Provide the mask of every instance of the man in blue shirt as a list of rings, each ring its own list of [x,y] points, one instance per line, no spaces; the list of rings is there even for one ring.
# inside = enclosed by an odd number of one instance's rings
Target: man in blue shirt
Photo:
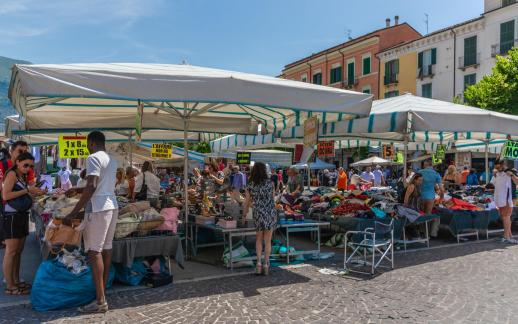
[[[240,171],[239,166],[234,166],[232,172],[233,170],[232,175],[233,175],[231,184],[232,188],[239,191],[245,189],[246,185],[246,178],[244,174]]]
[[[418,173],[422,175],[421,195],[421,199],[424,213],[428,215],[432,213],[434,205],[436,190],[439,192],[441,198],[445,197],[444,196],[444,189],[442,183],[442,179],[440,175],[433,169],[431,160],[424,161],[424,169],[420,170]],[[437,219],[432,222],[431,226],[430,237],[437,237],[440,223],[440,220]]]

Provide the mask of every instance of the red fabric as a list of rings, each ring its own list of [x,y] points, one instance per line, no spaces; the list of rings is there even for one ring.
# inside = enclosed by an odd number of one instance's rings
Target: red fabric
[[[29,184],[34,184],[35,182],[35,176],[34,171],[33,169],[29,169],[29,171],[27,175],[27,180]],[[3,181],[4,175],[7,170],[4,170],[3,165],[3,163],[0,163],[0,181]],[[8,169],[12,167],[13,165],[13,163],[10,159],[9,161],[8,159],[7,164]]]
[[[452,202],[455,204],[448,209],[453,210],[462,210],[475,211],[479,209],[475,206],[462,200],[456,198],[452,198]]]

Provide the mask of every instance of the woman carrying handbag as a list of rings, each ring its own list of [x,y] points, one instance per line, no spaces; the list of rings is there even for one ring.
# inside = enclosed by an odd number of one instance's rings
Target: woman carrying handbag
[[[6,248],[3,261],[3,270],[6,282],[5,294],[10,295],[25,295],[30,293],[31,284],[20,283],[20,271],[21,255],[23,251],[26,237],[29,233],[29,212],[33,203],[32,195],[41,195],[45,192],[35,187],[29,187],[27,179],[27,175],[34,167],[34,158],[30,153],[26,152],[20,154],[16,159],[12,168],[8,170],[4,178],[2,196],[4,203],[4,215],[2,225],[5,237]]]

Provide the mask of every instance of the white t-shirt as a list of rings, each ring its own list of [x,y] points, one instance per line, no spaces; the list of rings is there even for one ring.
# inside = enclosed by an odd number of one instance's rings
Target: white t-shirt
[[[72,174],[70,170],[66,169],[67,170],[60,170],[58,173],[59,178],[60,176],[60,180],[62,184],[67,183],[70,181],[70,175]]]
[[[359,175],[355,174],[353,174],[350,178],[350,184],[353,185],[358,186],[356,185],[360,184],[361,177]]]
[[[97,212],[115,209],[119,208],[118,206],[115,194],[115,189],[117,165],[117,161],[112,157],[102,150],[88,156],[86,163],[86,175],[89,176],[93,175],[98,177],[96,185],[96,189],[90,201],[91,208],[86,207],[88,212]]]
[[[86,187],[87,183],[87,180],[85,179],[80,178],[77,183],[76,187],[78,188],[82,188]]]
[[[380,170],[376,169],[376,170],[372,172],[374,176],[374,186],[378,187],[381,186],[382,182],[383,172]]]
[[[362,171],[361,178],[364,180],[370,182],[374,181],[375,177],[373,173],[371,172],[364,171],[363,173]]]
[[[127,180],[124,180],[121,184],[117,185],[116,186],[116,194],[119,195],[123,196],[128,194],[129,188],[129,184]]]
[[[160,188],[160,180],[157,176],[152,173],[146,170],[145,175],[145,182],[147,186],[148,190],[147,191],[147,197],[150,198],[159,198]],[[143,182],[143,174],[141,173],[136,177],[135,184],[135,191],[136,193],[140,192]]]
[[[509,175],[504,172],[499,172],[492,178],[491,183],[493,183],[495,187],[494,196],[494,201],[497,207],[504,207],[508,206],[513,207],[512,192],[512,179]]]

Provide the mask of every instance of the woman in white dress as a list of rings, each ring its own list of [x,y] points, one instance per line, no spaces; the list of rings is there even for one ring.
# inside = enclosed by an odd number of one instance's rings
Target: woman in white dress
[[[511,171],[507,170],[504,160],[498,160],[495,164],[495,173],[493,179],[490,181],[495,185],[494,200],[500,216],[502,220],[504,229],[504,233],[502,241],[503,243],[518,244],[518,241],[512,237],[511,226],[511,216],[513,208],[512,190],[512,186],[511,182],[513,181],[518,185],[518,176]]]

